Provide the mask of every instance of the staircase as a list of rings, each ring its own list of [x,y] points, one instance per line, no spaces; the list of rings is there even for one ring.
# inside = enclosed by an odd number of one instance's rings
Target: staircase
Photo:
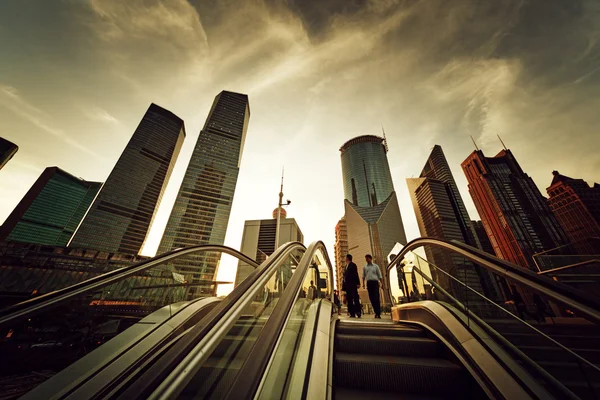
[[[562,349],[521,323],[509,321],[486,321],[492,327],[573,392],[582,399],[600,399],[600,373],[588,366],[580,365],[575,358]],[[555,324],[542,324],[530,322],[536,328],[594,364],[600,365],[600,329],[592,325]]]
[[[370,399],[368,398],[413,400],[463,398],[487,398],[483,391],[449,350],[434,336],[423,329],[410,325],[397,324],[390,321],[374,322],[361,322],[354,320],[339,320],[335,333],[333,379],[335,400]]]

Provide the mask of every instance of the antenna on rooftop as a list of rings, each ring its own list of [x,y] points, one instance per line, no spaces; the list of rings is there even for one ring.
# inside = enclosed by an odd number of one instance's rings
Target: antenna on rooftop
[[[470,137],[474,145],[476,150],[479,151],[479,150],[478,146],[477,146],[475,141],[472,135],[470,135]]]

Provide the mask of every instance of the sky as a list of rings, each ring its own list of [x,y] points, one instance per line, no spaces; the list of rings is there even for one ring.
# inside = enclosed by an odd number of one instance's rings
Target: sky
[[[404,179],[418,176],[434,143],[443,147],[472,219],[478,218],[459,164],[474,150],[470,135],[488,157],[500,152],[499,134],[544,194],[554,171],[591,182],[600,180],[600,5],[597,0],[514,0],[492,1],[466,0],[330,0],[312,1],[252,0],[5,0],[0,2],[0,135],[20,146],[17,154],[0,172],[0,221],[4,221],[44,168],[55,165],[89,181],[104,181],[151,102],[166,108],[185,120],[187,136],[143,254],[154,255],[198,135],[215,96],[224,89],[249,95],[251,116],[225,245],[240,249],[244,220],[268,218],[277,204],[281,169],[285,167],[285,197],[292,201],[287,215],[296,218],[308,242],[324,240],[333,259],[334,226],[343,214],[343,193],[339,148],[347,139],[364,134],[380,134],[383,126],[388,138],[390,166],[408,239],[420,236]],[[233,280],[236,264],[229,259],[222,261],[218,280]]]

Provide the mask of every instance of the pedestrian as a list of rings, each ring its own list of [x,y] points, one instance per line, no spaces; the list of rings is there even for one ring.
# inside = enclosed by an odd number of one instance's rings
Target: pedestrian
[[[546,321],[545,317],[547,316],[551,318],[554,316],[547,310],[547,308],[546,304],[538,293],[534,293],[533,296],[533,301],[538,315],[538,319],[540,323],[545,323]]]
[[[345,259],[346,265],[344,273],[343,288],[346,292],[348,312],[351,318],[357,317],[360,318],[361,314],[361,310],[359,302],[358,288],[360,287],[360,281],[357,266],[352,260],[352,255],[348,254]]]
[[[527,307],[522,297],[518,291],[515,286],[512,286],[512,295],[515,307],[518,315],[521,320],[525,320],[525,314],[534,320],[538,320],[537,316],[528,311]]]
[[[365,281],[368,292],[370,301],[375,314],[375,318],[381,318],[380,297],[380,283],[383,289],[383,279],[381,271],[378,265],[373,263],[372,256],[369,254],[365,255],[366,264],[363,270],[363,290],[365,287]]]
[[[307,295],[309,300],[313,300],[317,298],[317,289],[312,280],[310,281],[310,285],[308,289],[308,293]]]
[[[341,304],[338,290],[334,290],[334,304],[337,306],[338,312],[339,315],[341,312]]]

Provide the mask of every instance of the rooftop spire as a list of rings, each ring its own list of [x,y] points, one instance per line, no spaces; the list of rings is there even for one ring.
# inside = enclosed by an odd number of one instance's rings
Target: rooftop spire
[[[479,150],[478,146],[477,146],[475,141],[472,135],[470,135],[470,137],[474,145],[476,150],[479,151]]]
[[[504,150],[508,150],[504,143],[498,133],[497,136],[501,143],[504,149]]]
[[[387,140],[385,132],[383,125],[382,124],[382,129],[383,137],[384,141],[383,142],[386,152],[386,154],[389,150],[387,142]]]

